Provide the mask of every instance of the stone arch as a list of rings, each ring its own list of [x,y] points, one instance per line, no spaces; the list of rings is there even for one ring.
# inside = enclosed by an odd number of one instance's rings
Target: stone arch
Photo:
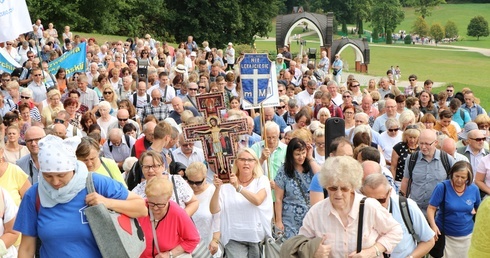
[[[354,49],[355,55],[355,70],[358,72],[367,72],[368,68],[368,64],[370,63],[370,52],[368,43],[365,38],[361,39],[356,39],[342,38],[342,39],[334,41],[332,45],[331,50],[332,56],[335,56],[337,54],[341,54],[341,52],[350,47]],[[330,58],[331,61],[333,64],[334,58]]]
[[[288,45],[287,41],[292,31],[295,27],[303,22],[313,25],[312,29],[316,31],[319,36],[321,44],[320,43],[321,47],[328,48],[332,45],[333,39],[333,12],[326,13],[328,15],[312,13],[304,12],[302,13],[298,13],[285,15],[281,15],[276,17],[276,49],[281,49],[284,45]]]

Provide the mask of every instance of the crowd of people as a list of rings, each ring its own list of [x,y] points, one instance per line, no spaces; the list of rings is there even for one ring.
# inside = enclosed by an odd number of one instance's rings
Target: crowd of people
[[[432,88],[433,82],[429,79],[419,82],[416,74],[408,75],[409,85],[400,88],[392,72],[378,81],[372,80],[364,87],[352,74],[342,83],[342,60],[337,52],[330,61],[325,50],[317,64],[305,55],[293,56],[286,45],[276,57],[279,105],[258,110],[243,110],[240,105],[243,94],[237,64],[244,53],[236,54],[231,42],[223,49],[211,48],[207,42],[198,45],[191,36],[175,48],[150,36],[100,44],[94,38],[84,39],[65,28],[61,43],[52,23],[45,31],[39,19],[33,27],[35,31],[5,43],[5,50],[23,66],[12,73],[1,73],[0,107],[4,140],[0,145],[0,213],[1,222],[0,257],[21,257],[102,257],[83,212],[86,207],[103,203],[108,208],[138,219],[146,239],[146,248],[140,257],[209,257],[261,257],[262,241],[272,236],[282,236],[281,257],[423,257],[430,252],[433,257],[484,257],[490,255],[486,242],[489,236],[476,226],[488,226],[488,213],[480,215],[480,209],[489,210],[490,200],[482,201],[490,192],[490,158],[487,138],[490,132],[490,118],[470,89],[466,88],[456,93],[454,87]],[[232,141],[237,152],[231,169],[229,182],[225,183],[217,176],[205,154],[208,143],[186,140],[183,129],[187,126],[208,123],[198,107],[196,96],[207,93],[222,93],[226,109],[218,112],[224,121],[246,118],[248,131]],[[87,42],[87,70],[68,75],[62,67],[56,74],[49,74],[48,63],[82,42]],[[328,118],[341,118],[340,133],[346,136],[333,139],[325,131]],[[92,173],[96,192],[88,194],[84,186],[88,173]],[[143,60],[149,64],[146,79],[139,76],[138,65]],[[446,241],[440,250],[441,239]]]

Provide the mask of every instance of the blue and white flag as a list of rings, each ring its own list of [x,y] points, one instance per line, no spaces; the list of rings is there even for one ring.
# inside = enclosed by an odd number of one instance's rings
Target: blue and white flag
[[[31,19],[28,10],[27,5],[25,0],[0,0],[0,42],[4,42],[18,38],[20,34],[22,34],[33,30]]]
[[[86,42],[83,42],[75,48],[68,52],[67,52],[60,57],[50,62],[48,65],[49,72],[52,74],[56,74],[60,67],[66,69],[66,77],[70,77],[76,72],[85,72],[86,66],[85,68],[86,62]]]
[[[0,49],[0,73],[3,72],[5,72],[12,73],[15,68],[21,67],[21,65],[13,59],[10,55],[5,49],[1,48]]]

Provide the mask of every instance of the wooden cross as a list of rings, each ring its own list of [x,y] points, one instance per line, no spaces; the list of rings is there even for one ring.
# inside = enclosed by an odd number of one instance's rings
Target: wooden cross
[[[221,111],[225,109],[224,97],[223,93],[210,93],[197,96],[196,99],[198,110],[203,113],[207,123],[203,124],[184,126],[183,130],[185,141],[201,141],[206,159],[210,167],[224,183],[229,182],[230,174],[238,149],[238,136],[247,133],[247,119],[245,118],[227,121],[221,121]]]

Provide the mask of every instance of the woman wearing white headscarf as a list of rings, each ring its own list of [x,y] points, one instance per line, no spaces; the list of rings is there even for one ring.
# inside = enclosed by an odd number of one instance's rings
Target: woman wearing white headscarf
[[[88,194],[86,188],[86,180],[89,173],[85,164],[77,160],[75,153],[77,146],[80,142],[80,138],[74,137],[64,140],[56,136],[49,135],[39,141],[39,156],[40,173],[39,182],[27,191],[20,205],[18,216],[14,225],[14,229],[22,233],[22,240],[19,249],[19,257],[33,257],[36,247],[36,237],[40,238],[42,242],[40,250],[40,257],[102,257],[83,211],[86,207],[103,203],[107,208],[131,217],[141,217],[148,213],[143,199],[127,190],[122,184],[107,177],[94,173],[92,175],[95,188],[97,192]]]

